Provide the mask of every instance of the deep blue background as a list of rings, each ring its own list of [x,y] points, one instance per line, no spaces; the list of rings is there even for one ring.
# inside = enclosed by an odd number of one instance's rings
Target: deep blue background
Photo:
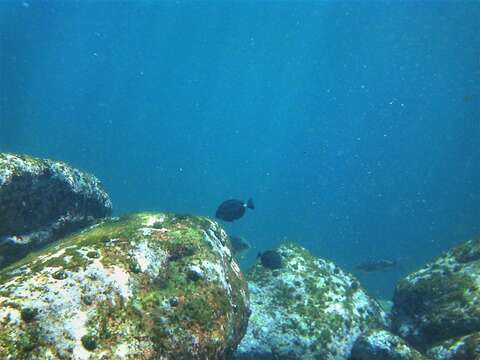
[[[389,296],[397,279],[454,244],[480,234],[480,2],[223,2],[58,2],[33,0],[0,2],[0,108],[0,150],[63,160],[98,175],[112,196],[116,214],[148,209],[211,215],[225,198],[254,198],[258,209],[225,228],[248,239],[255,247],[249,257],[284,240],[298,241],[317,255],[330,258],[350,270],[357,263],[370,258],[397,258],[401,265],[390,274],[357,274],[375,296]]]

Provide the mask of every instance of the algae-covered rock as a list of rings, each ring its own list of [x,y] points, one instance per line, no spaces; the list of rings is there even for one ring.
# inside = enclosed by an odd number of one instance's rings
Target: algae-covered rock
[[[111,202],[109,197],[103,189],[98,179],[91,175],[60,162],[39,159],[23,155],[0,153],[0,268],[13,261],[17,260],[31,250],[81,228],[93,224],[93,219],[108,216],[111,211]]]
[[[427,351],[427,355],[434,360],[480,360],[480,332],[476,332],[462,337],[449,340],[435,346]]]
[[[383,329],[377,329],[373,330],[370,330],[363,334],[355,341],[350,358],[349,360],[426,360],[426,358],[419,352],[411,347],[401,338]]]
[[[226,233],[214,222],[206,218],[155,213],[141,213],[118,219],[110,219],[49,246],[0,271],[0,359],[221,359],[234,349],[245,332],[248,315],[248,299],[246,283],[230,250]]]
[[[445,253],[424,267],[401,280],[397,286],[394,297],[394,306],[392,314],[392,327],[395,332],[420,349],[426,349],[439,342],[465,335],[480,330],[480,239],[465,242]]]
[[[386,316],[378,303],[368,296],[355,278],[329,261],[313,257],[308,251],[294,244],[286,244],[279,247],[278,251],[282,258],[283,268],[272,270],[263,266],[258,262],[247,275],[249,283],[251,307],[252,311],[247,332],[236,352],[236,359],[311,359],[334,360],[347,359],[354,342],[361,332],[371,327],[386,327]]]

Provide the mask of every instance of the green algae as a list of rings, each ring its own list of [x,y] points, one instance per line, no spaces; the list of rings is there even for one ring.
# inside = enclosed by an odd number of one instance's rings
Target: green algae
[[[188,274],[191,265],[209,261],[218,262],[220,258],[212,252],[205,238],[207,229],[211,231],[212,221],[202,217],[181,218],[167,214],[144,213],[119,219],[104,220],[94,227],[71,236],[34,254],[0,273],[8,279],[31,276],[51,268],[68,273],[85,269],[94,261],[99,261],[104,267],[119,266],[127,270],[132,280],[137,284],[129,301],[117,296],[100,302],[90,295],[81,295],[82,307],[94,308],[94,316],[90,317],[86,325],[88,335],[95,339],[95,349],[108,350],[114,344],[123,340],[123,330],[126,325],[137,335],[151,340],[158,354],[182,353],[182,349],[174,350],[180,341],[190,339],[193,333],[201,339],[206,338],[213,344],[219,339],[232,345],[239,341],[238,335],[246,330],[246,321],[242,319],[248,311],[246,300],[239,289],[247,290],[244,279],[227,266],[225,276],[233,291],[229,292],[216,280],[208,279],[208,272],[194,282]],[[156,276],[142,272],[140,266],[130,254],[131,249],[141,242],[168,254],[168,260]],[[236,319],[231,330],[226,335],[218,331],[233,315]],[[153,216],[161,218],[150,226],[144,224]],[[214,233],[221,234],[216,227]],[[57,252],[61,255],[52,258]],[[25,274],[19,276],[19,270]],[[216,351],[212,346],[212,355]]]
[[[458,246],[451,250],[451,255],[460,263],[467,263],[476,261],[480,260],[480,239],[470,240]]]
[[[16,345],[18,353],[22,353],[29,352],[35,349],[39,344],[39,331],[37,327],[33,326],[29,327],[19,339]]]
[[[409,335],[408,340],[422,348],[426,348],[432,344],[447,340],[453,336],[462,336],[478,330],[480,325],[478,321],[480,317],[479,290],[476,276],[480,271],[480,240],[470,240],[450,250],[419,271],[400,281],[396,288],[394,300],[395,305],[393,322],[394,328],[399,328],[403,317],[413,319],[413,326],[416,330],[416,335]]]
[[[2,329],[0,326],[0,358],[4,358],[8,354],[17,354],[15,359],[24,360],[31,359],[34,355],[35,350],[41,345],[40,340],[40,332],[35,322],[22,327],[18,334],[14,335],[7,329]]]
[[[121,220],[115,219],[105,220],[94,226],[75,234],[69,236],[40,250],[31,253],[24,258],[0,271],[0,284],[4,283],[13,277],[18,275],[17,271],[22,271],[29,275],[43,271],[46,268],[60,268],[64,271],[77,271],[81,268],[83,269],[93,261],[88,255],[82,255],[80,251],[83,248],[89,248],[94,249],[97,254],[102,257],[102,262],[104,266],[108,266],[120,263],[125,263],[123,252],[126,248],[125,243],[130,241],[131,238],[138,238],[138,228],[141,224],[142,218],[127,216]],[[62,250],[65,252],[59,256],[52,257],[44,261],[42,258]],[[115,246],[108,247],[104,244],[114,241]]]

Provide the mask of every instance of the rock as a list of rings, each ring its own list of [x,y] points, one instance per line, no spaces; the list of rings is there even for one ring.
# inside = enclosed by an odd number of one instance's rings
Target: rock
[[[23,155],[0,153],[0,268],[20,258],[33,249],[55,240],[69,233],[92,224],[94,219],[110,215],[112,205],[109,197],[103,189],[98,179],[91,175],[60,162],[39,159]]]
[[[350,360],[426,360],[426,358],[418,351],[408,346],[404,340],[397,336],[388,332],[388,331],[380,329],[381,330],[370,330],[360,336],[355,342],[351,353]]]
[[[250,359],[311,359],[334,360],[347,359],[354,342],[361,332],[369,328],[386,326],[386,315],[378,304],[366,294],[356,279],[329,261],[313,257],[308,251],[294,244],[286,244],[279,247],[278,251],[282,257],[283,268],[273,270],[263,267],[259,261],[247,275],[249,283],[251,307],[252,311],[247,332],[236,352],[235,359],[241,360]]]
[[[476,332],[459,338],[448,340],[428,350],[427,355],[434,360],[480,360],[480,332]]]
[[[83,231],[72,235],[0,271],[0,359],[223,359],[236,347],[245,332],[249,312],[247,285],[229,248],[228,237],[218,224],[206,218],[156,213],[141,213],[117,219],[106,220]]]
[[[440,342],[466,335],[480,330],[480,292],[479,288],[480,268],[480,239],[465,242],[445,253],[421,269],[409,275],[400,281],[396,288],[394,299],[394,307],[392,313],[392,329],[410,343],[421,350],[425,350]]]
[[[387,314],[388,316],[391,312],[393,307],[393,301],[386,299],[377,299],[377,300],[379,304],[382,308]]]

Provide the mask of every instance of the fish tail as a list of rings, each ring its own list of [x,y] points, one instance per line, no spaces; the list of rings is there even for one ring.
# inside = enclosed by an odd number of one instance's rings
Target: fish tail
[[[254,208],[255,210],[255,206],[253,200],[250,198],[247,203],[247,206],[248,208],[253,210]]]

